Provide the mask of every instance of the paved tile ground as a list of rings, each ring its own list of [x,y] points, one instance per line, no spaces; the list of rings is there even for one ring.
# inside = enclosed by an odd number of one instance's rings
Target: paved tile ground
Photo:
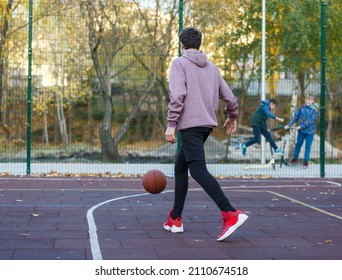
[[[303,260],[342,260],[342,178],[256,179],[219,179],[220,183],[233,205],[249,214],[248,222],[229,239],[223,242],[217,242],[216,238],[222,227],[219,210],[199,186],[192,180],[183,215],[185,232],[180,234],[172,234],[164,230],[162,226],[173,203],[173,179],[168,177],[168,185],[164,193],[152,195],[145,192],[142,187],[140,178],[52,178],[0,177],[0,260],[86,260],[100,257],[105,260],[142,260],[146,259],[173,260],[207,260],[224,259],[243,260]],[[91,244],[91,240],[99,245],[97,252]],[[93,225],[97,231],[89,230]],[[93,224],[89,222],[91,217]]]

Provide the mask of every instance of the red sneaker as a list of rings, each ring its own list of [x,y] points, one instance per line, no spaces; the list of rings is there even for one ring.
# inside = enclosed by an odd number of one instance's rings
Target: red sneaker
[[[222,241],[230,236],[240,227],[245,223],[248,218],[246,214],[239,210],[235,211],[237,212],[229,212],[231,211],[226,212],[222,211],[223,220],[224,222],[223,229],[221,233],[217,238],[217,241]]]
[[[179,233],[184,232],[183,225],[181,217],[174,219],[172,219],[171,213],[172,215],[172,210],[171,210],[168,216],[167,221],[163,224],[165,230],[170,231],[173,233]]]
[[[290,166],[295,165],[298,163],[298,160],[297,160],[293,158],[289,163]]]

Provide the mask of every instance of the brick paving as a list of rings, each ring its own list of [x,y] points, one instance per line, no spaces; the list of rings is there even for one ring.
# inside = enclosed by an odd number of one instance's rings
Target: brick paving
[[[188,196],[183,214],[184,233],[172,234],[161,227],[172,205],[173,199],[173,179],[169,177],[166,191],[160,194],[146,194],[142,187],[140,178],[50,178],[0,177],[0,260],[87,260],[93,258],[87,214],[91,207],[98,205],[93,214],[102,260],[142,260],[146,259],[165,260],[226,260],[300,260],[304,259],[335,260],[342,260],[342,178],[252,179],[219,179],[220,183],[233,205],[247,213],[250,217],[244,226],[225,242],[217,242],[216,238],[222,227],[219,210],[204,192],[195,182],[191,181]]]

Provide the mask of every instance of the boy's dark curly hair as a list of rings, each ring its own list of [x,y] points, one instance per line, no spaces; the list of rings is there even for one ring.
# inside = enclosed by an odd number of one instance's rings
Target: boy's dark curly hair
[[[193,48],[198,50],[200,48],[202,40],[202,33],[198,30],[194,28],[189,27],[184,29],[180,32],[179,39],[182,44],[183,44],[185,49]]]
[[[268,101],[271,103],[275,104],[277,107],[277,102],[275,98],[272,98]]]

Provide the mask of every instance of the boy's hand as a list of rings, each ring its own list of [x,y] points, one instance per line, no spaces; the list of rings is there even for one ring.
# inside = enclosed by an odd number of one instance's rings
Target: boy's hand
[[[276,117],[276,120],[282,123],[284,122],[284,119],[279,117]]]
[[[173,144],[176,143],[176,128],[167,127],[166,131],[165,132],[165,137],[166,141]]]
[[[233,121],[228,118],[225,122],[223,126],[223,128],[226,128],[226,130],[225,134],[228,136],[230,136],[234,134],[236,130],[237,125],[236,120]]]

